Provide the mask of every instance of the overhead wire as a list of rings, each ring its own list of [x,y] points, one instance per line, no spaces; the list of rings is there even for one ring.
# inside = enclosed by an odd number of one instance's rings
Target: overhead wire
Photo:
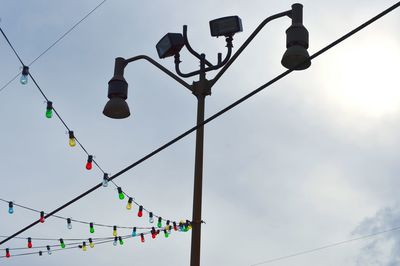
[[[315,248],[302,251],[288,255],[275,258],[263,261],[258,263],[252,264],[249,266],[255,266],[268,264],[279,261],[285,260],[291,258],[316,252],[321,250],[328,249],[333,247],[342,245],[357,241],[375,237],[383,234],[395,231],[399,231],[400,230],[400,226],[399,226],[392,228],[382,231],[362,236],[355,238],[342,241],[329,244]]]
[[[44,55],[57,44],[71,32],[80,24],[85,20],[94,12],[106,2],[108,0],[103,0],[86,14],[84,17],[77,22],[63,34],[55,41],[41,53],[32,61],[27,65],[30,66],[33,64],[40,58]],[[18,72],[14,77],[0,88],[0,92],[2,91],[12,83],[20,74],[20,72]],[[17,52],[13,49],[15,54]],[[16,56],[20,59],[18,55]],[[22,60],[19,61],[22,63]]]
[[[254,90],[238,100],[206,119],[201,123],[193,127],[172,140],[163,145],[127,167],[115,174],[109,178],[110,181],[114,179],[165,149],[196,130],[198,128],[202,127],[233,108],[260,92],[294,71],[297,66],[285,71],[258,88]],[[312,60],[319,56],[356,33],[400,6],[400,2],[398,2],[354,29],[318,51],[310,56],[309,60]],[[100,183],[69,201],[46,215],[46,219],[96,190],[101,187],[101,183]],[[0,245],[8,241],[29,229],[39,223],[39,220],[37,220],[13,234],[4,240],[0,241]],[[304,62],[300,62],[299,66]]]

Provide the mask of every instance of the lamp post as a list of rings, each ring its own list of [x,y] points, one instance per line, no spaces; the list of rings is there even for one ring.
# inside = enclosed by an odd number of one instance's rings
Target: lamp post
[[[183,33],[167,33],[156,45],[159,58],[174,57],[176,75],[145,54],[126,59],[119,57],[115,59],[114,77],[109,81],[108,94],[109,99],[102,113],[110,118],[119,119],[126,118],[131,114],[127,102],[128,84],[124,77],[124,69],[130,63],[139,60],[146,60],[174,79],[195,95],[197,99],[197,121],[194,176],[193,211],[192,217],[191,266],[200,266],[200,247],[202,218],[201,214],[202,208],[202,186],[203,170],[204,116],[206,95],[211,95],[211,89],[230,66],[265,25],[272,20],[286,16],[291,18],[292,24],[286,31],[286,45],[287,49],[282,58],[281,64],[288,69],[301,70],[308,68],[311,64],[307,50],[308,46],[308,32],[303,25],[302,5],[297,3],[292,5],[290,10],[270,16],[261,23],[241,46],[236,53],[232,55],[232,43],[234,34],[242,31],[241,19],[237,16],[226,17],[210,21],[211,36],[225,36],[227,51],[224,60],[221,53],[218,54],[218,61],[215,65],[206,60],[206,55],[197,53],[190,45],[187,36],[187,25],[183,26]],[[189,73],[182,73],[180,69],[180,51],[184,47],[200,61],[200,69]],[[218,73],[210,80],[206,78],[206,72],[220,69]],[[194,81],[191,85],[182,79],[199,75],[198,81]]]

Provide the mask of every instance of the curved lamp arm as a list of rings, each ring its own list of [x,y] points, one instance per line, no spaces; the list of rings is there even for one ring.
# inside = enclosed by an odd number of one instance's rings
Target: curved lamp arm
[[[192,89],[191,85],[190,85],[179,77],[157,62],[153,59],[148,56],[144,55],[140,55],[127,59],[123,59],[120,63],[120,68],[121,74],[123,74],[123,70],[126,66],[127,65],[132,62],[143,59],[149,62],[158,68],[169,76],[174,79],[179,83],[192,92],[193,92]],[[116,67],[115,71],[117,71],[117,64]]]
[[[237,58],[243,51],[254,38],[261,30],[266,24],[273,20],[286,16],[291,17],[292,15],[292,10],[287,10],[289,11],[282,12],[271,16],[265,19],[253,32],[248,38],[236,52],[232,57],[225,65],[217,74],[212,81],[211,86],[213,86],[225,72]]]

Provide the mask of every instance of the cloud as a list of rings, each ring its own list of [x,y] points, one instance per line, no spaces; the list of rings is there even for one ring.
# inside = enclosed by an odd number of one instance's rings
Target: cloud
[[[397,230],[386,233],[375,239],[362,248],[357,258],[357,266],[375,265],[390,266],[399,265],[400,261],[400,235]],[[399,227],[400,223],[400,205],[398,204],[393,207],[387,207],[378,211],[374,217],[365,218],[353,232],[353,234],[362,235],[369,235]]]

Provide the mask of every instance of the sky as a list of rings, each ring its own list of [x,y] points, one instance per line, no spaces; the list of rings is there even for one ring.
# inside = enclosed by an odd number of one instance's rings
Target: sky
[[[335,243],[400,227],[400,203],[398,196],[400,105],[397,70],[400,59],[399,10],[396,10],[314,60],[309,69],[293,73],[207,125],[205,129],[203,193],[202,265],[295,265],[390,266],[399,264],[400,236],[396,230],[303,255],[268,263],[262,262]],[[195,125],[197,101],[185,88],[147,62],[132,62],[124,72],[129,86],[128,101],[132,116],[123,120],[112,120],[101,114],[107,100],[107,83],[113,74],[114,58],[146,54],[174,72],[173,58],[159,59],[154,45],[168,32],[182,32],[182,25],[188,25],[189,41],[194,49],[207,55],[208,60],[216,62],[218,52],[225,52],[224,38],[211,38],[208,21],[219,17],[238,15],[242,18],[243,32],[236,34],[233,43],[235,52],[265,17],[290,9],[294,2],[253,0],[249,1],[147,1],[108,0],[30,67],[30,72],[79,140],[105,171],[114,174]],[[79,147],[69,148],[67,131],[56,117],[45,118],[46,103],[31,80],[22,86],[17,79],[0,92],[1,149],[0,156],[1,189],[0,198],[39,210],[49,212],[100,182],[104,174],[95,167],[90,171],[85,169],[87,156]],[[191,220],[192,208],[195,135],[191,135],[117,178],[115,182],[144,207],[165,218],[172,220]],[[97,0],[77,1],[19,1],[3,0],[0,15],[2,28],[24,62],[28,64],[102,1]],[[167,240],[161,235],[154,240],[147,236],[143,245],[138,238],[128,239],[123,246],[99,245],[85,252],[74,249],[42,256],[37,255],[2,259],[4,265],[173,265],[189,265],[191,233],[173,232]],[[281,18],[267,25],[216,84],[206,102],[206,118],[285,71],[279,62],[285,50],[285,31],[290,25],[290,18]],[[391,0],[355,1],[326,1],[304,0],[304,23],[310,34],[310,55],[395,3]],[[148,226],[147,217],[138,218],[136,205],[130,212],[125,208],[126,200],[120,202],[116,188],[109,184],[61,211],[59,215],[89,222],[126,226]],[[64,220],[51,218],[25,232],[22,237],[53,238],[112,237],[111,229],[96,227],[96,233],[90,235],[88,225],[75,224],[69,231]],[[37,213],[15,207],[15,214],[9,215],[7,203],[0,202],[0,235],[8,236],[39,218]],[[0,87],[21,71],[21,65],[4,39],[0,40]],[[198,70],[199,62],[183,49],[181,55],[183,73]],[[26,247],[26,240],[15,239],[0,246],[1,256],[5,248]],[[50,241],[33,243],[37,245],[58,244]],[[120,230],[121,234],[130,234],[130,230]],[[191,84],[197,77],[185,80]],[[211,80],[216,72],[206,75]]]

